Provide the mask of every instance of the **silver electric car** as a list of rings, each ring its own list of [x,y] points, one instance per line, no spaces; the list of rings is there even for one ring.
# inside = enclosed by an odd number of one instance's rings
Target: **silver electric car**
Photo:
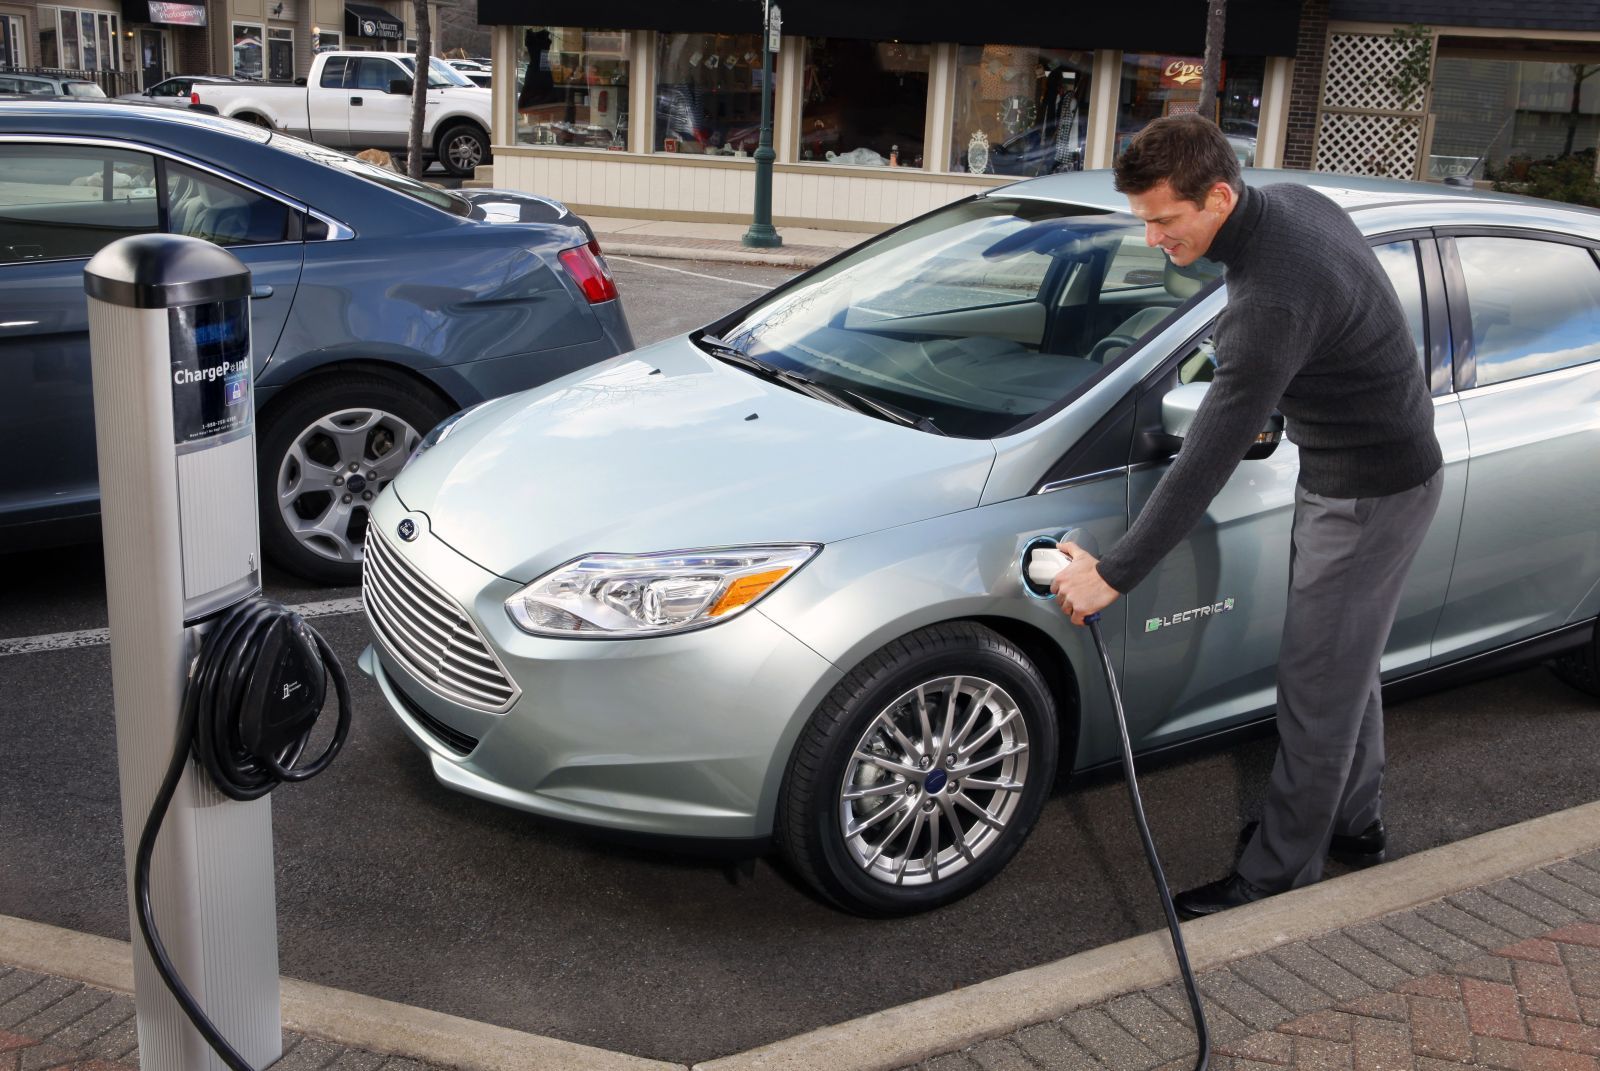
[[[1209,333],[1228,296],[1217,266],[1177,270],[1152,249],[1105,173],[1087,172],[1009,185],[944,208],[850,251],[708,327],[469,410],[436,427],[372,511],[363,592],[375,641],[361,662],[445,786],[540,815],[655,835],[775,840],[796,871],[837,906],[875,916],[925,910],[973,891],[1007,863],[1034,824],[1061,763],[1078,770],[1115,760],[1110,703],[1087,634],[1023,583],[1028,549],[1078,527],[1103,551],[1128,528],[1180,445],[1215,365]],[[1573,684],[1596,691],[1600,563],[1600,214],[1519,198],[1299,172],[1253,172],[1248,182],[1310,182],[1349,211],[1395,284],[1431,391],[1446,463],[1444,501],[1408,581],[1383,665],[1392,692],[1546,658]],[[1274,419],[1195,530],[1102,623],[1120,673],[1137,749],[1148,752],[1271,717],[1298,451]]]

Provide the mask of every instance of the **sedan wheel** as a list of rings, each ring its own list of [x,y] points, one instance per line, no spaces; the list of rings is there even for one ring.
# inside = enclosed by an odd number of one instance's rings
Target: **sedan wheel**
[[[397,476],[420,439],[447,412],[446,407],[409,384],[355,377],[335,377],[314,385],[285,409],[275,410],[265,429],[260,449],[262,542],[276,563],[306,578],[332,584],[358,584],[369,509],[379,493]]]
[[[881,649],[844,678],[814,714],[793,754],[781,794],[776,833],[786,856],[819,893],[841,907],[866,915],[895,915],[930,909],[971,893],[1001,870],[1029,833],[1054,781],[1058,742],[1053,700],[1038,671],[1018,648],[986,627],[963,623],[927,628]]]

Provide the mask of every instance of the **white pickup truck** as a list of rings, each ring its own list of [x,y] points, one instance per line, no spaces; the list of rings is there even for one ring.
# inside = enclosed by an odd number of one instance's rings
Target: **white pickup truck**
[[[416,62],[410,54],[330,51],[316,55],[304,84],[233,83],[195,84],[190,105],[351,152],[374,148],[402,154],[406,149],[410,130],[412,79]],[[489,162],[491,95],[435,57],[430,63],[423,141],[428,159],[439,159],[453,175],[471,176],[478,164]]]

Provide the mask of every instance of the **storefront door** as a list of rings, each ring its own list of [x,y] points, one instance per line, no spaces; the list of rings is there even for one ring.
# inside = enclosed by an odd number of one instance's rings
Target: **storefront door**
[[[155,85],[167,77],[170,65],[168,61],[169,51],[166,31],[143,28],[140,32],[140,62],[142,70],[143,86],[148,87]]]

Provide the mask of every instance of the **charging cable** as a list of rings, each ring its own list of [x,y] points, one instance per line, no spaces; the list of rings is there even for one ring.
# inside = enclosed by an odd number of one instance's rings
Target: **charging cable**
[[[190,1021],[231,1071],[255,1071],[209,1019],[175,969],[157,932],[150,894],[150,867],[156,841],[191,753],[206,770],[219,791],[238,802],[262,798],[280,783],[304,781],[324,771],[342,748],[350,729],[351,707],[348,682],[332,649],[300,616],[278,602],[257,597],[230,607],[217,618],[192,666],[182,708],[174,752],[139,839],[134,870],[135,898],[139,927],[160,976]],[[323,704],[329,676],[333,682],[340,710],[333,737],[320,758],[299,765]]]
[[[1208,1027],[1169,888],[1148,824],[1137,782],[1130,737],[1114,667],[1099,628],[1099,612],[1086,616],[1086,621],[1103,667],[1119,730],[1125,781],[1146,857],[1164,909],[1171,941],[1188,997],[1197,1038],[1197,1055],[1195,1071],[1205,1071],[1209,1064],[1210,1044]],[[1027,551],[1025,587],[1038,598],[1041,587],[1046,594],[1054,578],[1071,560],[1056,547],[1039,544]]]

